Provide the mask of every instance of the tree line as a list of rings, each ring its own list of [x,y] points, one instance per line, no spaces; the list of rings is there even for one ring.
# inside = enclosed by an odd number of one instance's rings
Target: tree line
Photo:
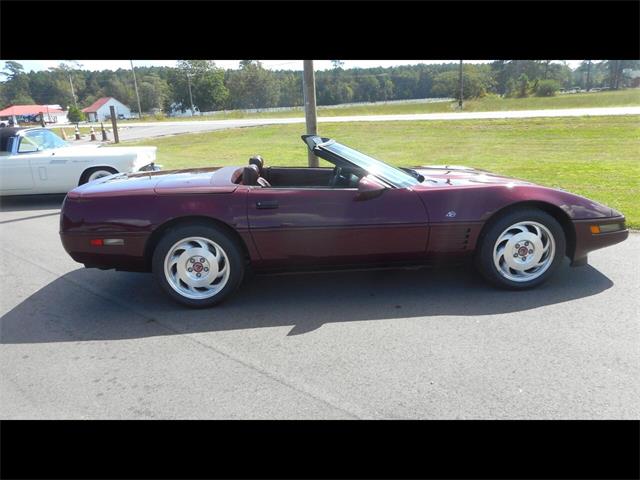
[[[210,60],[179,60],[175,67],[135,67],[142,112],[188,110],[193,105],[201,112],[228,109],[246,109],[303,106],[302,71],[268,70],[257,60],[241,60],[239,69],[220,69]],[[553,95],[561,88],[623,88],[630,85],[629,71],[640,69],[640,61],[614,60],[594,61],[586,60],[573,70],[566,63],[547,60],[500,60],[485,64],[463,64],[464,99],[477,98],[492,94],[510,97],[543,96]],[[318,105],[428,98],[459,97],[459,65],[454,63],[406,65],[407,66],[344,69],[342,61],[334,60],[332,69],[316,72],[316,92]],[[4,80],[0,85],[0,105],[19,104],[58,104],[64,107],[86,107],[100,97],[113,96],[137,111],[137,102],[131,69],[94,71],[84,70],[77,64],[69,61],[49,70],[25,72],[21,63],[7,60],[1,74]]]

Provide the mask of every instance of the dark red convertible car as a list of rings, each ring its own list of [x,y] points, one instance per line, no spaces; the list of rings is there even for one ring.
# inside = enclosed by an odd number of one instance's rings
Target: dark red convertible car
[[[623,214],[579,195],[465,167],[447,166],[396,168],[328,138],[306,135],[301,138],[317,156],[333,164],[333,168],[297,168],[266,166],[260,157],[252,157],[245,166],[117,174],[90,182],[69,192],[63,204],[60,225],[61,242],[72,258],[88,267],[134,271],[152,271],[161,286],[174,299],[193,308],[218,304],[239,286],[247,270],[264,271],[304,269],[425,265],[452,260],[472,260],[485,278],[499,286],[516,290],[536,286],[550,277],[566,255],[573,265],[585,265],[590,251],[623,241],[628,235]]]

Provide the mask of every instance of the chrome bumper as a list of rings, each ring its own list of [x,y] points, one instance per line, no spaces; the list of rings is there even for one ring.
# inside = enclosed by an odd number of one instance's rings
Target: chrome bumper
[[[139,169],[139,171],[159,171],[163,168],[162,167],[161,165],[156,165],[155,162],[153,162]]]

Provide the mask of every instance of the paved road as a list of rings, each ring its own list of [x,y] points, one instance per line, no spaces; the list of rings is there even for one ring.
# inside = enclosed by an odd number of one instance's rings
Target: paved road
[[[557,277],[538,290],[517,293],[494,290],[464,269],[341,273],[255,277],[234,298],[217,308],[198,311],[185,310],[167,300],[146,274],[85,270],[66,256],[57,237],[59,199],[4,200],[0,213],[0,316],[0,418],[639,418],[640,410],[639,234],[633,234],[627,242],[592,254],[591,266],[575,269],[563,268]]]
[[[466,112],[384,115],[367,115],[351,116],[319,117],[317,122],[375,122],[433,120],[455,120],[488,119],[555,117],[594,116],[613,115],[640,115],[640,107],[609,107],[607,108],[584,108],[540,110],[501,111],[493,112]],[[192,121],[140,122],[121,122],[119,132],[121,140],[131,140],[187,133],[201,132],[233,128],[268,125],[304,123],[304,117],[299,118],[277,118]]]

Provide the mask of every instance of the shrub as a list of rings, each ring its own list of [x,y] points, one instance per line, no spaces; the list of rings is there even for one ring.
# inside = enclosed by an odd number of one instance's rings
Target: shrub
[[[536,90],[535,95],[539,97],[550,97],[555,95],[561,86],[556,81],[552,80],[542,80],[538,82]]]
[[[70,106],[68,110],[67,119],[72,123],[77,123],[83,120],[84,119],[84,115],[79,108],[78,108],[74,106]]]

